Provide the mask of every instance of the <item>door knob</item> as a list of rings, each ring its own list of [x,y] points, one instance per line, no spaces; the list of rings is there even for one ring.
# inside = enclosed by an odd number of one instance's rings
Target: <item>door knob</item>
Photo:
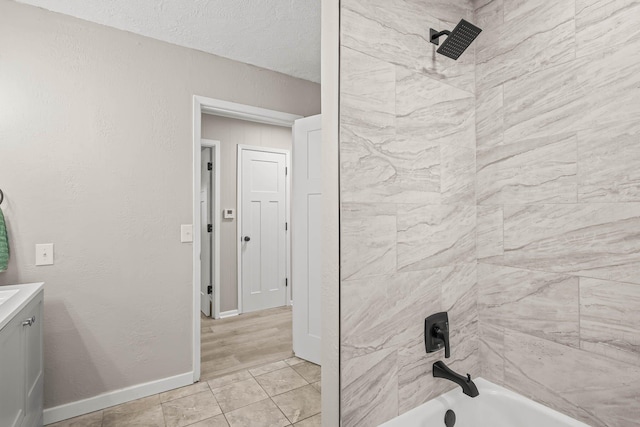
[[[249,236],[245,236],[244,239],[245,242],[249,242],[250,241],[250,237]]]

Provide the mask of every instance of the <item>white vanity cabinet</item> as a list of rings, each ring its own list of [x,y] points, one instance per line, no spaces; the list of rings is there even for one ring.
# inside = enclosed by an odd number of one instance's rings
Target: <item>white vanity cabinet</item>
[[[42,284],[7,286],[0,287],[0,296],[9,288],[21,290],[0,304],[0,427],[39,427],[43,425],[43,342],[42,331],[43,295]]]

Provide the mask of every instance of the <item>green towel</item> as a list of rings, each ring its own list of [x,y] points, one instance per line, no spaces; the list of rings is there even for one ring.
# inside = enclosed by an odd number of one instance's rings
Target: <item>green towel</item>
[[[4,215],[3,215],[1,207],[0,210],[0,272],[7,270],[8,266],[10,252],[9,249],[9,244]]]

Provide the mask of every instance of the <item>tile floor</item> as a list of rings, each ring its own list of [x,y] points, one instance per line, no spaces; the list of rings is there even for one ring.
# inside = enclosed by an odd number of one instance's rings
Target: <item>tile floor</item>
[[[48,427],[126,427],[131,426],[160,427],[283,427],[287,426],[306,427],[320,427],[321,407],[320,366],[293,357],[288,359],[245,370],[148,397],[54,424]]]

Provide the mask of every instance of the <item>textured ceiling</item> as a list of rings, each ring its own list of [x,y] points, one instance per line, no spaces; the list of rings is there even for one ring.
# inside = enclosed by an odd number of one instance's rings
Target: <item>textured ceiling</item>
[[[314,82],[320,82],[320,0],[18,0],[24,3],[183,46],[192,48],[273,70]]]

